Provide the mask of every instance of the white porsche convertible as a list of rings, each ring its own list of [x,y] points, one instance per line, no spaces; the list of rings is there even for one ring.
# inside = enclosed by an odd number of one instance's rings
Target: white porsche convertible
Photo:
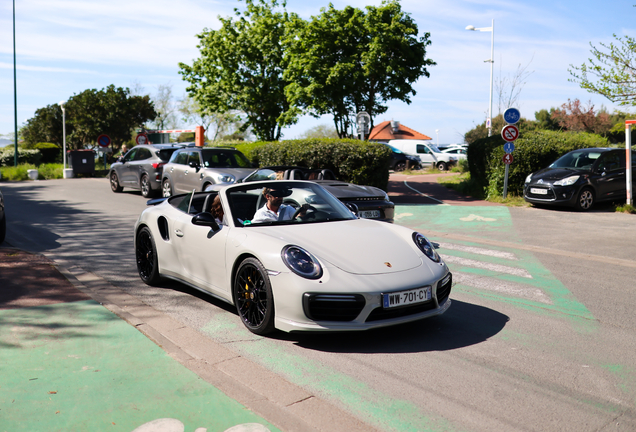
[[[142,212],[135,226],[135,248],[138,271],[145,284],[156,285],[164,278],[176,280],[235,305],[241,320],[250,331],[263,335],[278,329],[284,331],[362,330],[409,322],[442,314],[449,308],[452,274],[426,237],[405,227],[359,218],[349,208],[319,185],[306,181],[277,181],[231,185],[219,191],[192,193],[149,201],[149,207]],[[221,221],[212,215],[212,203],[218,193],[223,212]],[[278,217],[261,218],[262,206],[278,207]]]

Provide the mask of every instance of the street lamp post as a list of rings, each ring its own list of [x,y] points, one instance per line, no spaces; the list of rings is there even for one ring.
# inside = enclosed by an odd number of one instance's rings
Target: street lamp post
[[[475,28],[474,26],[470,25],[466,27],[466,30],[486,32],[491,31],[491,56],[489,60],[485,60],[484,62],[490,62],[490,95],[489,106],[488,129],[488,137],[492,136],[492,109],[493,87],[493,76],[494,54],[494,20],[493,18],[491,27],[479,28]]]
[[[436,129],[435,131],[437,136],[437,140],[436,145],[439,146],[439,129]]]
[[[65,106],[66,101],[60,101],[59,104],[62,110],[63,116],[63,177],[66,178],[66,141],[65,120]]]

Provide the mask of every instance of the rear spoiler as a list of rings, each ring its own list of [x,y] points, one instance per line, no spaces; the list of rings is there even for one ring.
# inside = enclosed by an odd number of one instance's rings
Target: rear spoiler
[[[157,205],[165,201],[168,197],[159,197],[161,198],[156,198],[148,200],[147,202],[147,206],[152,206]]]

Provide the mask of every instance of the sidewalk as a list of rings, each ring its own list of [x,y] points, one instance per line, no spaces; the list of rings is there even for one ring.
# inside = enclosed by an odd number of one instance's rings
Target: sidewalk
[[[7,247],[0,247],[0,431],[83,431],[187,432],[347,431],[368,431],[372,428],[257,365],[252,363],[114,287],[104,280],[79,268],[63,269],[42,256]]]

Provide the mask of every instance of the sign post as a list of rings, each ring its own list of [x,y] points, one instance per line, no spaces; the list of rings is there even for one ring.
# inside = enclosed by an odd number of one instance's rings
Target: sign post
[[[519,136],[519,129],[514,124],[518,122],[521,118],[519,109],[514,108],[508,108],[504,113],[503,118],[508,124],[502,128],[501,137],[507,142],[504,145],[504,150],[506,154],[504,155],[503,160],[505,167],[503,198],[507,199],[507,194],[509,171],[509,167],[514,159],[512,153],[515,147],[514,142]]]

